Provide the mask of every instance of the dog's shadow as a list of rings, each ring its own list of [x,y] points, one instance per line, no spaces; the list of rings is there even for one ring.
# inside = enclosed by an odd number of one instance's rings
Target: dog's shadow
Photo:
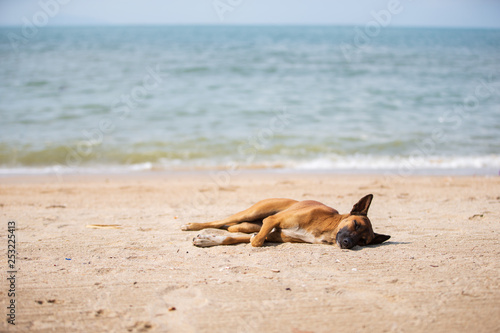
[[[411,244],[411,242],[404,242],[392,241],[388,241],[380,244],[369,245],[361,246],[358,245],[351,249],[353,251],[360,251],[366,248],[375,248],[389,246],[394,245],[407,244]]]
[[[348,250],[353,251],[360,251],[364,249],[371,248],[375,248],[393,245],[407,244],[411,244],[411,242],[404,242],[390,241],[386,241],[388,242],[383,242],[385,243],[371,245],[361,246],[358,245]],[[264,247],[274,247],[281,246],[286,243],[282,243],[268,242],[266,241],[263,246]],[[305,243],[300,243],[303,244]]]

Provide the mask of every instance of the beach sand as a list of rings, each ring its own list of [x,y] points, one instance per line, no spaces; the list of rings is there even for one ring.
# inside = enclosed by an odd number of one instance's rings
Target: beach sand
[[[476,177],[349,175],[250,172],[237,175],[193,173],[170,174],[159,172],[122,175],[10,176],[0,178],[1,244],[2,281],[0,293],[2,316],[1,331],[70,332],[336,332],[499,332],[500,325],[500,177]],[[346,214],[355,202],[369,192],[374,194],[369,216],[376,232],[393,236],[383,245],[342,250],[335,246],[304,244],[270,244],[258,249],[246,244],[196,249],[190,240],[200,232],[180,231],[181,224],[219,219],[246,208],[263,198],[278,197],[318,200]],[[10,220],[16,221],[16,242],[15,327],[6,323],[9,284],[6,280],[7,225]],[[97,228],[90,225],[116,225],[109,228]]]

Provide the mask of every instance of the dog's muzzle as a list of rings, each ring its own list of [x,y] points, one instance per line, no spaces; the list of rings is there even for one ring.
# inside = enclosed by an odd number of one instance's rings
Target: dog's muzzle
[[[357,241],[352,238],[349,234],[350,233],[343,231],[345,232],[340,231],[336,236],[336,242],[341,249],[350,249],[357,245]]]
[[[341,247],[339,248],[346,249],[350,249],[356,245],[353,239],[349,237],[344,237],[337,241],[337,244]]]

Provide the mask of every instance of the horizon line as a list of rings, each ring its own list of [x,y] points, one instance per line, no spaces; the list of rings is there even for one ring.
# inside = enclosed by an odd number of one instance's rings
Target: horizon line
[[[299,27],[303,26],[310,27],[344,27],[351,28],[363,26],[363,24],[326,23],[222,23],[216,22],[214,23],[207,22],[203,23],[75,23],[49,24],[38,28],[48,28],[81,27],[148,27],[171,26],[199,26],[222,27],[240,26],[255,27],[271,27],[291,27],[295,26]],[[469,26],[447,25],[414,25],[398,24],[384,27],[384,29],[398,28],[439,29],[466,29],[489,30],[500,30],[500,26]],[[21,24],[0,24],[0,28],[21,28],[26,25]]]

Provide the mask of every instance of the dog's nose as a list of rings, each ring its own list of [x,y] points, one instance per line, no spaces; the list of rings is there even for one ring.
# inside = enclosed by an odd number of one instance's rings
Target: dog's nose
[[[353,246],[353,242],[351,238],[345,237],[342,241],[343,248],[348,249],[352,248]]]

